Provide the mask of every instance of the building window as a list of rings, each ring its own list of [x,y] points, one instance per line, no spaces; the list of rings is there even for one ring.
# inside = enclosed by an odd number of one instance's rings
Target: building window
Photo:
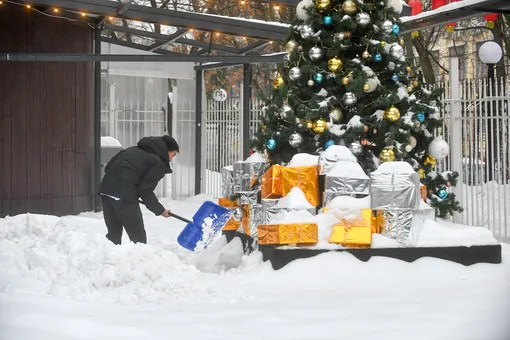
[[[450,47],[449,50],[449,57],[458,57],[459,59],[459,76],[460,80],[462,80],[466,78],[467,71],[466,68],[466,58],[465,45],[461,45],[463,46]]]

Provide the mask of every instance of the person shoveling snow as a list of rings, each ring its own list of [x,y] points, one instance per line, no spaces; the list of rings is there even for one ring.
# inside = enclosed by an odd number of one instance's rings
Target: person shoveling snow
[[[103,215],[108,231],[106,237],[115,244],[120,244],[124,227],[130,239],[133,243],[147,243],[147,238],[142,215],[139,204],[140,197],[144,205],[157,216],[170,217],[170,210],[164,208],[155,195],[154,191],[159,181],[167,174],[172,172],[170,165],[171,161],[179,151],[179,147],[174,138],[165,135],[161,137],[144,137],[134,146],[121,151],[112,158],[105,168],[105,173],[100,186],[100,192],[103,208]]]

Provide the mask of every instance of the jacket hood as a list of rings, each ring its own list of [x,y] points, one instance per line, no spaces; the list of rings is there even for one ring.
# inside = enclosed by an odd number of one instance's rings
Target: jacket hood
[[[137,144],[137,146],[147,152],[155,154],[160,157],[163,161],[165,165],[166,169],[166,173],[171,173],[172,171],[170,165],[170,161],[169,159],[167,147],[164,141],[161,137],[143,137]]]

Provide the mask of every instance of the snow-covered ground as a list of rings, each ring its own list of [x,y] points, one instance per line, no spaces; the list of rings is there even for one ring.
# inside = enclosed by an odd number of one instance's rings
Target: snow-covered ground
[[[239,267],[225,272],[211,258],[189,252],[178,245],[175,239],[185,225],[177,220],[156,217],[144,210],[148,239],[148,245],[130,245],[125,237],[123,246],[115,246],[104,239],[105,228],[100,214],[89,213],[61,218],[36,215],[21,215],[0,220],[0,340],[120,339],[355,339],[472,340],[486,339],[505,340],[510,338],[510,245],[503,243],[503,263],[498,265],[480,264],[468,267],[436,259],[421,259],[411,264],[387,258],[374,258],[364,264],[348,254],[324,254],[314,258],[296,261],[275,273],[267,262],[263,264],[260,253],[244,256]],[[200,196],[181,202],[165,202],[176,213],[190,217],[207,196]]]

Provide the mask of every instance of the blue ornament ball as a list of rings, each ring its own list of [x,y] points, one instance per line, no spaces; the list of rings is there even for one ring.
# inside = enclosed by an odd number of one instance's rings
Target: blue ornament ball
[[[332,80],[336,78],[335,74],[333,73],[329,73],[327,77],[328,79]]]
[[[331,16],[328,15],[323,18],[323,22],[324,24],[329,26],[330,25],[333,23],[333,20]]]
[[[440,191],[439,189],[438,196],[438,197],[442,199],[446,199],[448,197],[448,193],[447,190],[443,189],[441,189]]]
[[[394,35],[398,35],[400,32],[400,26],[398,24],[394,24],[392,27],[392,32]]]
[[[392,79],[395,83],[396,82],[399,80],[398,75],[394,74],[392,77]]]
[[[276,141],[272,138],[267,141],[266,145],[269,150],[274,150],[276,146]]]
[[[333,140],[329,140],[325,143],[325,147],[326,149],[330,147],[331,146],[335,145],[335,142]]]
[[[315,74],[314,77],[315,82],[320,83],[322,82],[324,77],[323,76],[322,74],[318,73],[319,74]]]
[[[379,53],[377,53],[374,57],[374,59],[375,61],[380,62],[382,59],[382,55]]]
[[[421,123],[423,123],[425,120],[425,116],[423,112],[418,112],[416,115],[417,120]]]

